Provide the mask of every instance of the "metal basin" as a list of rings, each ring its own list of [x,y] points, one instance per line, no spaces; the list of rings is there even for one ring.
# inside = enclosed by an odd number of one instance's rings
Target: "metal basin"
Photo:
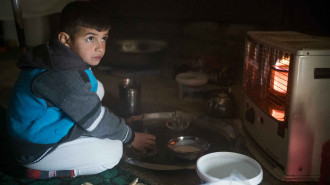
[[[110,43],[110,54],[105,58],[106,62],[109,61],[111,65],[116,67],[135,68],[145,68],[157,66],[160,62],[163,57],[164,51],[167,47],[167,43],[163,41],[158,40],[138,39],[128,39],[124,40],[118,40]]]
[[[145,54],[157,52],[164,50],[166,46],[166,43],[162,41],[154,40],[119,40],[114,42],[114,47],[115,51],[123,52],[124,53],[128,53]]]
[[[168,147],[168,143],[170,139],[179,137],[180,136],[192,136],[198,138],[202,138],[206,140],[210,144],[208,151],[205,146],[205,152],[200,152],[204,154],[220,151],[230,151],[234,145],[232,145],[228,137],[215,129],[207,127],[205,121],[209,122],[213,122],[214,117],[208,117],[211,119],[203,119],[203,117],[194,119],[191,123],[186,129],[177,131],[170,129],[166,126],[166,122],[172,119],[172,112],[166,113],[156,113],[144,114],[143,122],[140,127],[148,130],[148,133],[154,134],[157,138],[156,143],[157,151],[155,152],[148,153],[145,155],[141,155],[140,153],[136,153],[132,147],[124,146],[124,152],[122,160],[127,163],[135,165],[144,168],[158,170],[167,170],[190,169],[195,169],[196,165],[196,159],[183,160],[183,159],[179,157]],[[190,116],[194,118],[194,115]]]

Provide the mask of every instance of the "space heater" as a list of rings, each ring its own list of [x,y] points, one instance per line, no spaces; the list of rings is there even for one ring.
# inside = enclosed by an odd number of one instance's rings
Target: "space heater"
[[[247,137],[248,149],[261,164],[272,174],[277,178],[284,181],[319,181],[322,145],[330,139],[330,39],[325,37],[318,37],[290,31],[268,32],[255,32],[247,32],[245,47],[245,53],[242,90],[243,97],[242,124]]]

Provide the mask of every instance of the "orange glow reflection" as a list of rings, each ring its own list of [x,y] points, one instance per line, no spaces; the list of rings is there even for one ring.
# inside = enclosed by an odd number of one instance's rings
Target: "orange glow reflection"
[[[288,76],[289,64],[290,62],[288,58],[285,58],[277,61],[276,62],[273,69],[272,70],[273,85],[273,89],[277,92],[282,94],[286,94],[287,90],[288,80]]]
[[[276,109],[271,109],[271,115],[276,119],[279,121],[284,121],[285,113],[285,111]]]

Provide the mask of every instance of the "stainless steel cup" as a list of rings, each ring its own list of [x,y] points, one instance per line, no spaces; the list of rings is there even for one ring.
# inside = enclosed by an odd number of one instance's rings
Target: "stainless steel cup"
[[[138,81],[131,78],[124,78],[120,81],[119,86],[119,90],[120,106],[120,110],[123,117],[129,117],[135,115],[141,114],[141,86],[139,82]]]

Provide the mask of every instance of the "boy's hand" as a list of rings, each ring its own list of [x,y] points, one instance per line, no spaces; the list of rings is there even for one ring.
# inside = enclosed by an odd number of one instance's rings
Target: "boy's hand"
[[[126,124],[134,131],[140,132],[144,132],[143,123],[143,115],[139,115],[137,116],[133,116],[125,119]]]
[[[135,132],[135,136],[134,140],[131,144],[133,147],[141,152],[146,153],[155,149],[156,143],[156,138],[155,136],[151,134],[147,134],[138,132]]]

